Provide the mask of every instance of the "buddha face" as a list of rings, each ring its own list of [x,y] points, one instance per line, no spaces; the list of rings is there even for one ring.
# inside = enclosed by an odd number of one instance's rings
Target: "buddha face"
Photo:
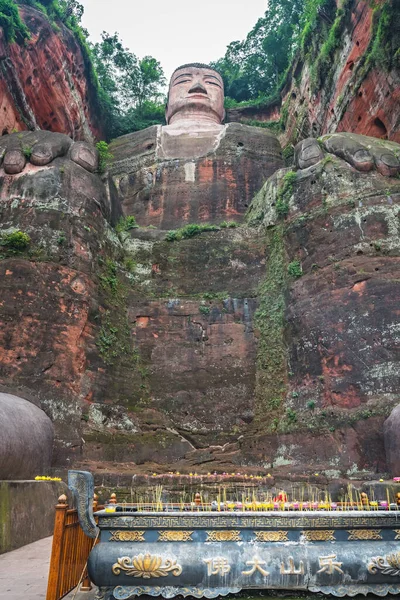
[[[170,82],[168,103],[166,113],[166,119],[168,124],[177,117],[190,116],[203,118],[207,117],[220,125],[224,117],[224,86],[221,76],[214,70],[207,68],[190,66],[181,68],[174,72]]]

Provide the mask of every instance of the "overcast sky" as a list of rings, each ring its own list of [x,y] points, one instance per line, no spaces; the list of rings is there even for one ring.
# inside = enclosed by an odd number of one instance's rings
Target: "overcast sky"
[[[227,45],[232,41],[244,39],[259,17],[263,16],[268,0],[80,0],[85,9],[82,25],[88,29],[91,41],[98,41],[103,30],[109,33],[119,32],[124,44],[140,58],[149,54],[160,61],[168,80],[175,67],[188,62],[202,62],[207,63],[223,56]]]

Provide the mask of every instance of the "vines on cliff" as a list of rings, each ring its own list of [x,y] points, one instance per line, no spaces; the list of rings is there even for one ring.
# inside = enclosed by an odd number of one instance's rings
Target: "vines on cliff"
[[[132,338],[131,328],[128,317],[128,286],[126,282],[126,270],[122,265],[111,258],[104,259],[99,257],[98,277],[99,281],[100,300],[102,308],[98,316],[99,326],[96,344],[100,355],[105,365],[112,367],[116,375],[116,382],[118,371],[122,373],[121,377],[123,381],[123,373],[129,372],[131,380],[129,395],[125,400],[132,409],[139,404],[143,406],[147,403],[149,396],[148,370]]]
[[[23,22],[19,14],[18,8],[16,4],[13,0],[0,0],[0,27],[3,29],[6,41],[10,43],[16,42],[18,43],[22,43],[30,37],[29,32],[26,26]]]
[[[354,0],[345,0],[340,8],[337,9],[332,26],[328,30],[325,41],[322,35],[315,36],[320,39],[315,40],[314,43],[318,41],[323,42],[316,54],[310,53],[307,59],[312,62],[311,71],[311,83],[315,91],[325,83],[329,87],[335,66],[335,53],[342,43],[342,39],[345,28],[348,21],[350,7],[354,4]]]
[[[260,306],[255,315],[255,326],[259,332],[259,338],[257,360],[256,399],[255,416],[256,422],[265,424],[267,419],[270,429],[276,430],[283,413],[283,400],[286,390],[287,367],[286,350],[284,339],[284,325],[285,293],[287,285],[287,271],[284,244],[284,226],[280,224],[267,231],[267,237],[268,259],[266,277],[259,291]]]
[[[366,65],[367,69],[375,65],[383,68],[388,71],[395,67],[400,68],[400,3],[396,0],[388,0],[382,5],[377,5],[374,10],[373,17],[373,32],[370,45],[366,54]]]

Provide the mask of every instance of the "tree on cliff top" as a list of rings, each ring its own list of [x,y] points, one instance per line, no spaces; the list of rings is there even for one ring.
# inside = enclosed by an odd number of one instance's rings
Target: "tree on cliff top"
[[[21,4],[25,4],[41,10],[45,12],[51,20],[59,20],[72,29],[80,24],[84,11],[84,7],[76,0],[17,0]]]
[[[113,137],[143,128],[153,124],[162,122],[164,113],[164,106],[160,101],[162,97],[161,88],[166,82],[161,64],[154,58],[148,55],[139,60],[134,54],[124,47],[119,37],[118,33],[110,34],[103,32],[101,42],[92,45],[92,54],[100,85],[108,110],[111,121],[110,136]]]
[[[226,95],[237,101],[254,100],[261,96],[269,96],[275,92],[282,76],[288,67],[297,45],[302,26],[302,17],[306,0],[269,0],[267,10],[249,33],[244,41],[236,41],[229,44],[225,56],[213,64],[221,74],[224,80]]]
[[[0,0],[0,26],[3,30],[7,42],[15,42],[22,43],[25,39],[29,38],[29,33],[27,28],[20,17],[16,3],[12,0]]]

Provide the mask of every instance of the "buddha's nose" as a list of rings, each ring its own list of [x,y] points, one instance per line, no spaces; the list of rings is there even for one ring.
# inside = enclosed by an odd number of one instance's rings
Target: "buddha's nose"
[[[207,94],[207,91],[200,81],[195,81],[191,88],[189,89],[189,93],[200,93]]]

